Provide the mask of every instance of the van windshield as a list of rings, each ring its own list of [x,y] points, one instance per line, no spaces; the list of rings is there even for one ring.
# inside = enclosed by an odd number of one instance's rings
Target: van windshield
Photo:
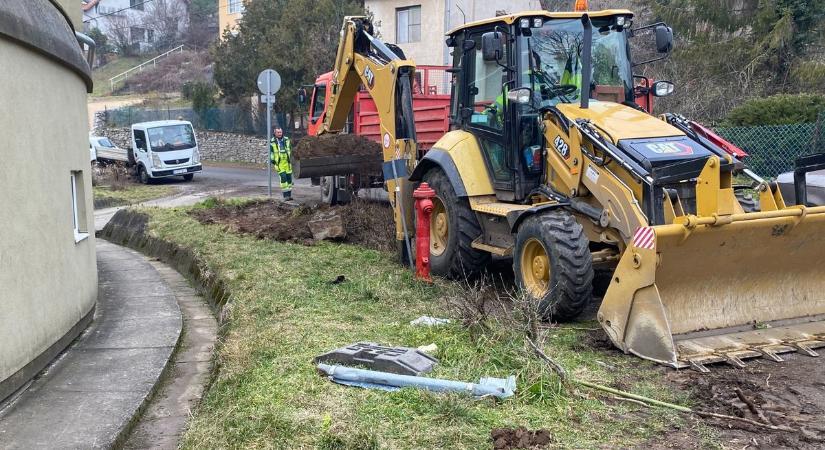
[[[194,134],[191,126],[187,124],[173,125],[151,128],[147,130],[152,151],[159,152],[188,149],[196,146]]]

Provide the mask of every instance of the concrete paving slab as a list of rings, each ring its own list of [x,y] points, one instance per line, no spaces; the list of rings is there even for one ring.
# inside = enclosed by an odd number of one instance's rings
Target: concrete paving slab
[[[126,348],[163,347],[167,345],[170,339],[177,339],[181,330],[181,321],[180,317],[157,316],[154,320],[144,317],[132,319],[121,319],[115,322],[103,324],[90,333],[85,344],[87,348]]]
[[[180,337],[183,324],[180,310],[172,291],[158,272],[142,256],[97,239],[99,273],[100,286],[95,319],[90,328],[0,412],[0,449],[76,448],[111,448],[121,439],[128,426],[150,397],[167,366]],[[123,280],[124,268],[140,275],[140,280]]]
[[[99,308],[101,314],[105,314],[111,311],[115,311],[126,316],[137,318],[150,319],[155,317],[168,316],[177,316],[181,313],[170,308],[163,307],[159,302],[167,299],[164,297],[139,297],[129,299],[126,301],[113,304],[108,304]]]
[[[131,281],[120,283],[103,283],[99,285],[99,296],[112,296],[120,299],[124,299],[153,296],[161,296],[168,297],[172,296],[172,290],[165,284]]]
[[[153,373],[154,368],[164,366],[168,360],[171,347],[160,347],[158,348],[135,348],[77,349],[73,351],[71,367],[62,363],[47,373],[50,378],[48,389],[83,392],[149,392],[157,380]],[[33,392],[46,386],[39,386],[32,391]]]
[[[151,281],[156,279],[157,275],[149,271],[141,270],[144,266],[137,266],[111,271],[99,271],[99,274],[102,274],[106,276],[106,281],[99,283],[100,285],[111,284],[120,284],[125,283]]]
[[[66,448],[78,449],[85,448],[109,448],[115,442],[123,427],[133,417],[137,405],[141,404],[146,396],[146,392],[102,392],[97,394],[57,390],[37,395],[25,395],[16,402],[9,414],[5,414],[0,421],[0,447],[7,449],[43,449]]]

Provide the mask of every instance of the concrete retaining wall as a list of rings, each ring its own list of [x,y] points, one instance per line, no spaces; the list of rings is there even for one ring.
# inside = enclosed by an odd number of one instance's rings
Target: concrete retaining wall
[[[268,149],[265,138],[239,134],[196,130],[196,134],[202,159],[214,161],[230,161],[263,164],[267,163]],[[103,130],[102,134],[108,137],[117,145],[127,149],[130,145],[130,131],[126,128],[108,128]]]
[[[98,233],[98,237],[105,239],[115,244],[132,248],[146,255],[157,258],[172,267],[181,274],[192,279],[204,288],[205,294],[218,319],[220,325],[227,319],[228,312],[227,305],[230,297],[230,293],[224,281],[215,275],[215,271],[210,269],[205,262],[191,250],[174,243],[148,235],[147,227],[150,216],[130,209],[121,209],[112,218],[103,229]]]

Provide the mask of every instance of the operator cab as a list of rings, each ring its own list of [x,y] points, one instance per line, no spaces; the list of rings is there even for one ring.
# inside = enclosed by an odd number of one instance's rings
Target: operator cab
[[[447,45],[453,48],[453,64],[456,73],[451,111],[452,126],[472,133],[477,138],[498,199],[502,201],[521,201],[542,184],[546,161],[544,150],[548,145],[544,141],[542,117],[546,111],[553,112],[557,104],[579,102],[582,95],[582,47],[584,31],[581,12],[557,12],[537,11],[499,17],[466,25],[449,32]],[[641,109],[634,101],[648,90],[641,91],[634,80],[629,43],[633,14],[625,9],[587,12],[592,24],[591,71],[588,100],[618,103]],[[657,28],[657,47],[669,53],[672,36],[667,36],[668,27],[660,38]]]

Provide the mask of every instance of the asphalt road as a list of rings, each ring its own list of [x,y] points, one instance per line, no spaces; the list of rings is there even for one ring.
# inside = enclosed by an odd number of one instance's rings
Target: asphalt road
[[[268,196],[268,178],[266,169],[237,167],[222,165],[215,165],[206,163],[202,172],[196,174],[192,182],[186,182],[179,178],[159,180],[158,183],[178,186],[184,194],[205,194],[224,197],[249,197]],[[311,185],[310,180],[306,179],[295,180],[293,191],[293,197],[300,202],[320,202],[320,187]],[[277,174],[273,173],[272,182],[272,196],[278,198],[282,198]]]

